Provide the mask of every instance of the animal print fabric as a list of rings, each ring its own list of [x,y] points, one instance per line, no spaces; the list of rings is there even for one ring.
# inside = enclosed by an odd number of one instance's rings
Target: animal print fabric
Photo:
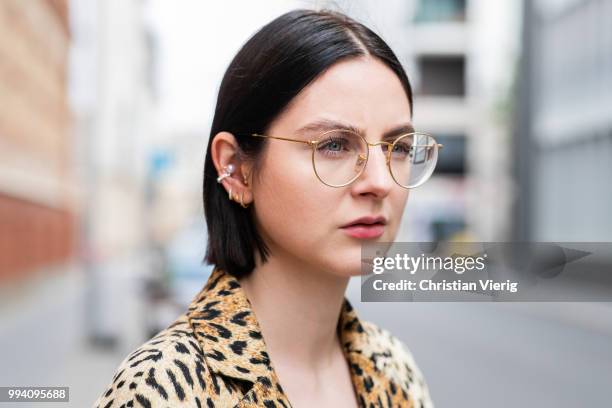
[[[201,292],[195,298],[186,312],[167,328],[126,357],[119,367],[107,388],[93,405],[101,408],[138,407],[267,407],[289,408],[291,404],[280,383],[271,363],[261,331],[249,301],[236,278],[216,267]],[[360,406],[365,408],[378,407],[433,407],[425,380],[408,349],[393,335],[371,323],[360,320],[345,296],[338,323],[338,331],[350,371],[353,385]]]

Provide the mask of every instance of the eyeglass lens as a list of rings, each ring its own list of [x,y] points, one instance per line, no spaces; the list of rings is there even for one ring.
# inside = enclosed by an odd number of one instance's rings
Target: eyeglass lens
[[[368,155],[368,146],[366,142],[361,136],[349,131],[338,130],[326,133],[322,135],[313,152],[313,164],[317,175],[323,183],[336,187],[344,186],[355,180],[364,170]],[[380,145],[386,155],[388,147],[392,149],[389,161],[389,167],[393,178],[401,187],[410,188],[418,186],[428,179],[433,171],[437,160],[437,148],[434,138],[425,134],[413,133],[397,137],[392,147],[385,144]]]

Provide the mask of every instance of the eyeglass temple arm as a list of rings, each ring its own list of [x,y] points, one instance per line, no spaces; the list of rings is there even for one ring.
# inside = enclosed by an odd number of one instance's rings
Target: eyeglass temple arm
[[[445,146],[442,144],[436,143],[433,145],[412,145],[412,147],[420,147],[431,148],[435,146],[436,146],[440,149],[441,149]]]
[[[307,141],[295,139],[273,136],[264,135],[253,133],[252,132],[251,136],[258,137],[267,138],[271,138],[288,141],[295,142],[303,143],[305,144],[312,145],[318,143],[318,141]],[[381,143],[386,143],[384,144],[392,145],[392,143],[386,142],[378,142],[373,144],[369,143],[367,143],[371,146],[375,146]],[[432,147],[429,145],[413,145],[416,147]],[[437,147],[441,149],[442,147],[443,149],[443,144],[436,143]]]
[[[433,145],[411,145],[411,147],[416,147],[431,148],[435,146],[436,146],[441,149],[442,147],[443,149],[443,144],[441,144],[437,143]]]
[[[307,141],[295,139],[286,138],[280,137],[270,136],[253,133],[251,136],[258,137],[266,138],[270,138],[288,141],[295,142],[303,143],[305,144],[312,145],[318,143],[315,141]]]

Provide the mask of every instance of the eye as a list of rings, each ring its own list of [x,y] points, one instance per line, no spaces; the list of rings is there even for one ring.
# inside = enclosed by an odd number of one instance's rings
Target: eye
[[[397,142],[393,147],[392,151],[395,155],[395,153],[402,154],[412,154],[413,150],[413,146],[409,143],[403,142]]]
[[[324,142],[319,143],[318,150],[325,150],[331,152],[339,152],[343,150],[346,150],[347,142],[345,139],[338,137],[330,137],[323,141]]]

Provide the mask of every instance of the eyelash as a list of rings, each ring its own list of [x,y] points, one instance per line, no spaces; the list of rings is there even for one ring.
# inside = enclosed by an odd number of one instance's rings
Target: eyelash
[[[317,150],[323,150],[333,143],[339,143],[343,145],[346,143],[346,139],[341,138],[337,137],[329,137],[319,143],[317,147]],[[326,154],[327,152],[335,154],[339,153],[339,151],[332,151],[326,150]]]

